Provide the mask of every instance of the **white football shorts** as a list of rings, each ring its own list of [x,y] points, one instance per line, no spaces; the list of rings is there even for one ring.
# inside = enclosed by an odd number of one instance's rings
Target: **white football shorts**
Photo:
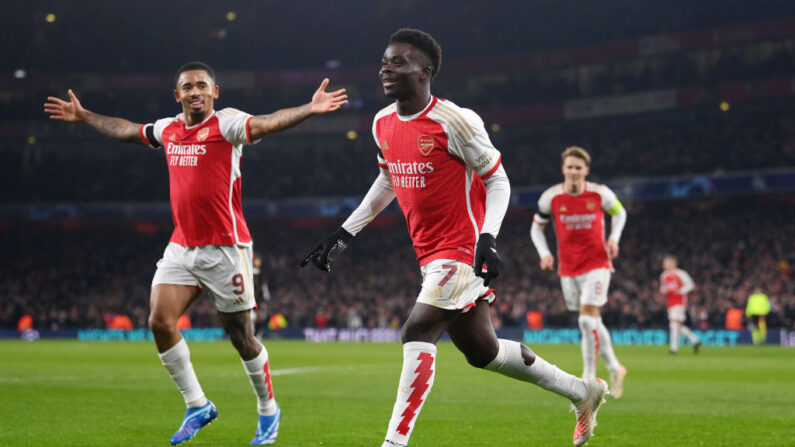
[[[670,321],[685,322],[686,320],[686,307],[683,305],[674,305],[667,309],[668,318]]]
[[[421,271],[423,279],[422,288],[416,301],[446,310],[461,310],[465,313],[475,306],[479,300],[486,300],[490,305],[496,298],[496,292],[484,285],[483,278],[475,275],[472,266],[458,261],[446,259],[437,259],[421,267]]]
[[[151,286],[159,284],[172,284],[194,286],[204,289],[213,298],[216,309],[221,312],[228,313],[237,312],[254,308],[255,304],[252,269],[252,248],[243,246],[229,246],[211,245],[195,247],[187,247],[171,242],[166,248],[162,259],[157,262],[157,268]]]
[[[599,307],[605,306],[607,299],[607,293],[611,276],[611,271],[606,268],[599,268],[575,277],[561,277],[561,284],[566,306],[569,311],[579,311],[581,305],[589,305]]]

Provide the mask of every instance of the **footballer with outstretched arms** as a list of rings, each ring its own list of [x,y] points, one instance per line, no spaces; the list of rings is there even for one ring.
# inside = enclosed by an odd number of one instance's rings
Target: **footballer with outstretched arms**
[[[258,426],[251,445],[271,444],[276,441],[281,412],[273,396],[267,350],[252,334],[250,311],[255,304],[252,270],[252,240],[242,213],[240,160],[243,146],[255,143],[265,136],[294,126],[313,115],[335,111],[348,102],[345,90],[326,92],[329,81],[324,79],[308,104],[263,115],[253,116],[232,108],[216,111],[213,104],[220,96],[213,69],[200,61],[183,64],[176,74],[175,100],[182,106],[182,113],[147,124],[136,124],[124,119],[99,115],[84,108],[72,90],[68,91],[69,101],[50,96],[44,106],[51,119],[73,122],[84,122],[109,138],[164,149],[169,172],[171,206],[175,229],[162,258],[158,262],[151,289],[149,323],[161,361],[183,396],[187,409],[180,427],[171,439],[171,445],[180,444],[193,438],[200,429],[218,416],[217,408],[205,396],[192,366],[188,347],[177,328],[177,320],[204,289],[213,298],[221,324],[238,352],[257,398]]]
[[[545,226],[552,220],[558,242],[559,274],[566,307],[570,311],[579,312],[578,323],[581,333],[581,347],[583,362],[583,378],[596,377],[597,356],[602,355],[610,374],[612,398],[618,399],[622,397],[626,368],[620,364],[613,349],[610,335],[601,318],[601,307],[606,304],[613,260],[619,255],[619,240],[626,221],[627,213],[613,191],[605,185],[588,182],[586,178],[590,171],[591,156],[584,149],[574,146],[564,150],[561,155],[564,181],[549,188],[540,196],[531,228],[531,238],[540,258],[541,270],[553,270],[555,259],[548,246],[544,232]],[[612,216],[609,237],[605,240],[604,212]]]
[[[311,263],[325,271],[330,271],[332,262],[353,240],[395,197],[405,217],[422,275],[421,291],[402,329],[403,362],[396,399],[383,447],[406,446],[419,414],[432,388],[436,370],[437,342],[445,331],[471,365],[532,383],[567,398],[575,404],[577,421],[573,440],[579,446],[590,437],[596,424],[596,413],[608,392],[606,383],[598,379],[580,379],[550,364],[521,343],[497,338],[491,322],[489,305],[497,296],[488,284],[501,273],[496,241],[510,198],[510,185],[498,151],[491,143],[481,119],[475,112],[431,95],[430,84],[440,67],[441,48],[431,35],[415,29],[401,29],[392,35],[381,61],[380,77],[385,95],[396,101],[376,114],[373,124],[373,136],[378,149],[379,174],[362,202],[335,232],[321,241],[302,262],[302,266]]]
[[[687,294],[694,289],[695,283],[687,272],[679,268],[677,257],[670,255],[665,255],[662,263],[663,271],[660,277],[660,292],[664,294],[666,298],[667,312],[669,321],[670,345],[669,352],[675,355],[678,351],[680,335],[684,335],[693,345],[695,354],[699,352],[701,344],[700,340],[686,324],[687,300]]]

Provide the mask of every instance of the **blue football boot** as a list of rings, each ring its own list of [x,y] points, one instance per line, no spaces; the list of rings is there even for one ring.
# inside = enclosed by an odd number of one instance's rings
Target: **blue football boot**
[[[281,416],[281,409],[277,406],[277,410],[275,414],[268,416],[259,415],[257,431],[251,441],[250,445],[270,445],[276,443]]]
[[[170,441],[171,445],[176,445],[181,444],[192,439],[201,428],[210,423],[218,417],[218,411],[214,404],[209,399],[203,407],[187,408],[182,424],[176,433],[172,436]]]

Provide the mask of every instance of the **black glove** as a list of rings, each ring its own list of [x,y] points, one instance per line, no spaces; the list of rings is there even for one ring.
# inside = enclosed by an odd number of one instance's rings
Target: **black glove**
[[[311,261],[316,267],[326,272],[330,272],[330,266],[334,259],[347,248],[353,236],[347,231],[341,227],[330,235],[319,242],[316,246],[303,260],[299,266],[303,267]]]
[[[478,239],[475,252],[474,268],[476,276],[484,277],[484,285],[488,286],[491,280],[499,276],[501,265],[501,260],[496,249],[496,242],[494,236],[488,233],[482,233]],[[486,271],[482,270],[485,263]]]

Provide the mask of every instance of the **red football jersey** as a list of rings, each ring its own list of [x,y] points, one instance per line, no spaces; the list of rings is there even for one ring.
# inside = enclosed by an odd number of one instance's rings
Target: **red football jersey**
[[[533,218],[540,224],[546,224],[549,220],[548,215],[554,220],[555,232],[557,237],[559,265],[558,271],[560,276],[574,277],[599,268],[612,268],[605,242],[604,210],[608,210],[613,207],[617,199],[614,193],[605,185],[586,182],[584,190],[578,194],[570,194],[565,189],[564,184],[558,184],[546,190],[538,200],[538,214]]]
[[[474,248],[484,221],[486,191],[482,181],[500,167],[500,154],[490,142],[482,121],[476,113],[445,100],[433,97],[424,110],[413,116],[399,116],[394,103],[376,114],[373,125],[373,135],[380,149],[378,159],[379,167],[388,172],[400,207],[404,215],[419,263],[423,265],[437,259],[451,259],[470,264],[474,263]]]
[[[687,305],[687,293],[694,289],[694,282],[688,273],[680,269],[674,269],[665,271],[661,274],[660,281],[660,286],[661,292],[665,294],[667,298],[667,307],[669,308],[678,305]]]
[[[181,116],[163,119],[141,127],[141,137],[150,148],[163,147],[169,171],[171,207],[175,228],[170,241],[185,246],[220,245],[250,245],[251,237],[242,213],[240,160],[242,156],[242,144],[251,144],[248,124],[252,116],[234,109],[229,108],[213,113],[202,123],[187,127]]]

